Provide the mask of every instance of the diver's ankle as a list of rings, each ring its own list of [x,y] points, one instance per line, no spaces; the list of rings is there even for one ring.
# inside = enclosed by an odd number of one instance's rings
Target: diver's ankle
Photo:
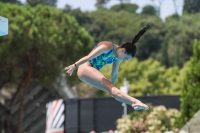
[[[141,101],[137,100],[133,100],[132,102],[131,100],[131,105],[135,104]]]

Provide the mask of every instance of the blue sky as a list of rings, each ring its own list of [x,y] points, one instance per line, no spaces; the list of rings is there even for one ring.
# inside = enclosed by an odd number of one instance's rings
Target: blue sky
[[[151,1],[154,1],[154,4],[158,5],[158,3],[159,1],[163,1],[161,8],[161,15],[160,15],[162,19],[164,19],[168,16],[175,13],[175,10],[173,2],[174,0],[134,0],[130,0],[131,3],[134,3],[138,5],[139,7],[138,12],[141,11],[142,7],[148,4],[154,5],[153,4],[153,2]],[[96,9],[95,5],[96,1],[97,0],[58,0],[57,6],[58,8],[62,8],[67,4],[71,6],[73,7],[71,8],[78,8],[78,7],[83,11],[91,11]],[[182,15],[183,0],[175,0],[176,2],[178,6],[178,14]],[[108,4],[108,9],[111,6],[119,3],[119,0],[111,0]],[[26,0],[20,0],[24,3],[25,3]]]

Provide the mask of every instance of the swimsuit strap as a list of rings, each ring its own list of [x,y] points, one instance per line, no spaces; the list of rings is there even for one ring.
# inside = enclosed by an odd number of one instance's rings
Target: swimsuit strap
[[[112,41],[112,52],[114,52],[114,43]]]
[[[107,53],[106,54],[108,55],[112,53],[114,49],[114,43],[112,41],[112,49]]]

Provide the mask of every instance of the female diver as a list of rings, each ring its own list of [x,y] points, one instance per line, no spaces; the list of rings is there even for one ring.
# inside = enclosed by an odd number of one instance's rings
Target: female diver
[[[66,73],[67,73],[71,76],[74,70],[77,68],[77,74],[80,80],[95,87],[99,89],[107,92],[117,100],[124,103],[131,105],[135,110],[147,110],[148,106],[143,103],[139,100],[128,95],[117,88],[114,84],[116,80],[118,72],[118,69],[121,61],[131,60],[135,55],[136,51],[136,47],[135,44],[144,33],[149,29],[150,25],[148,23],[143,29],[139,31],[137,35],[132,39],[132,42],[127,42],[119,46],[111,42],[107,41],[103,41],[98,44],[88,55],[82,58],[73,64],[69,66],[65,67]],[[110,63],[114,64],[112,66],[111,81],[102,74],[99,70],[106,64],[112,64]]]

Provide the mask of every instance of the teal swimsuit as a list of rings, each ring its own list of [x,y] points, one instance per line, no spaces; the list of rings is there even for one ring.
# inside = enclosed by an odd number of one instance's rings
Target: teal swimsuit
[[[102,55],[97,56],[97,57],[90,60],[89,61],[92,66],[93,67],[97,69],[98,70],[99,70],[106,64],[110,64],[117,61],[119,59],[116,57],[112,57],[112,54],[114,50],[114,45],[113,43],[112,48],[109,52],[101,54]],[[97,47],[96,45],[95,49]]]

